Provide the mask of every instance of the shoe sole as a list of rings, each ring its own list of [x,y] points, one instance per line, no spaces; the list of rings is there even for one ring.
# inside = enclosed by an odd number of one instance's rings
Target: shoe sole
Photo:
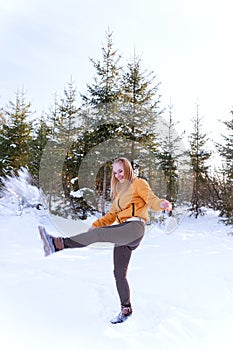
[[[126,320],[132,316],[132,314],[127,315],[123,315],[125,316],[119,314],[119,315],[114,318],[111,320],[109,321],[113,324],[116,324],[125,322]]]
[[[47,256],[48,256],[55,252],[55,249],[52,242],[50,237],[47,233],[44,227],[42,226],[38,226],[39,231],[40,235],[41,238],[43,243],[44,255]]]

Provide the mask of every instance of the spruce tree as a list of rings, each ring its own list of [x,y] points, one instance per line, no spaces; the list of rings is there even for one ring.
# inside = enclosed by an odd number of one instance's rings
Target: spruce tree
[[[5,141],[4,132],[4,126],[6,123],[6,121],[4,115],[3,109],[1,109],[0,112],[0,176],[2,176],[4,172],[4,166],[5,148],[5,144],[4,146],[6,139]]]
[[[41,116],[41,117],[37,123],[34,123],[33,128],[33,134],[31,139],[29,143],[30,147],[30,155],[28,168],[35,181],[39,182],[39,177],[40,163],[43,152],[44,149],[51,134],[51,129],[47,123],[45,117]]]
[[[86,138],[89,132],[92,140],[91,145],[93,147],[115,136],[119,127],[116,122],[115,114],[116,114],[114,107],[119,100],[120,96],[120,76],[121,68],[119,64],[121,57],[113,46],[112,32],[109,29],[106,33],[106,43],[102,48],[102,61],[98,60],[90,59],[96,72],[93,85],[87,84],[87,95],[81,95],[84,103],[83,121],[85,132]],[[96,178],[97,183],[102,183],[101,204],[101,210],[104,215],[105,211],[105,206],[107,183],[107,171],[108,167],[107,163],[108,159],[106,158],[103,165],[100,159],[100,168],[102,165],[102,171],[100,171],[97,180]],[[85,107],[91,107],[91,113],[86,113]],[[98,162],[98,156],[94,154],[97,158],[92,161]]]
[[[163,121],[163,127],[161,130],[163,135],[159,136],[160,144],[159,149],[158,156],[162,170],[164,174],[165,181],[166,187],[166,199],[170,201],[174,206],[177,200],[179,183],[178,184],[179,176],[179,171],[181,175],[182,167],[178,165],[181,161],[181,157],[184,156],[183,144],[181,143],[182,139],[182,135],[178,135],[175,128],[178,123],[174,122],[172,114],[172,110],[173,106],[170,104],[168,107],[169,113],[169,117],[168,122]]]
[[[76,176],[78,159],[76,152],[77,144],[79,117],[78,115],[79,109],[77,105],[77,91],[74,82],[71,80],[64,89],[64,95],[59,101],[57,96],[55,96],[54,105],[51,109],[48,115],[48,124],[50,128],[50,131],[48,139],[49,141],[43,153],[41,168],[40,182],[43,183],[45,192],[48,193],[50,209],[53,202],[57,200],[60,209],[55,212],[64,215],[68,215],[69,207],[73,204],[70,196],[70,192],[72,188],[72,179]]]
[[[79,109],[77,105],[77,90],[72,79],[68,84],[67,82],[68,87],[64,89],[64,96],[61,101],[58,107],[59,112],[58,131],[57,135],[58,139],[61,144],[67,145],[67,155],[64,161],[63,174],[62,176],[63,180],[63,186],[66,197],[69,197],[70,191],[72,186],[71,183],[72,178],[76,176],[77,168],[77,163],[78,161],[75,152],[76,141],[78,136],[78,122],[79,114],[78,116]]]
[[[220,194],[221,198],[220,204],[221,202],[221,214],[224,218],[224,222],[227,224],[233,225],[233,111],[231,111],[231,118],[229,121],[225,121],[224,123],[227,129],[226,135],[222,135],[224,143],[216,145],[220,154],[223,159],[222,177],[221,184],[221,190]]]
[[[92,57],[90,60],[94,67],[96,71],[96,75],[94,78],[94,83],[91,85],[87,83],[87,90],[88,94],[82,96],[84,103],[90,106],[96,106],[106,103],[104,104],[112,103],[119,100],[120,78],[119,73],[120,75],[121,68],[119,64],[121,57],[118,53],[118,51],[114,49],[112,35],[113,37],[113,32],[109,30],[106,33],[106,44],[102,48],[102,61],[99,60],[95,61]]]
[[[159,110],[160,97],[158,90],[160,83],[156,83],[156,77],[153,72],[142,68],[142,59],[134,53],[134,57],[129,62],[123,73],[122,80],[122,89],[121,98],[126,114],[125,122],[122,126],[122,134],[127,138],[131,140],[130,158],[132,162],[133,167],[138,167],[139,174],[141,172],[143,167],[145,173],[147,167],[145,163],[145,149],[148,148],[153,154],[157,149],[157,133],[156,124],[158,116],[163,112]],[[150,164],[148,164],[147,174],[149,172]],[[140,149],[144,149],[144,152],[140,152]]]
[[[32,122],[32,113],[30,109],[31,105],[26,99],[24,91],[17,91],[14,102],[10,100],[8,107],[3,109],[3,113],[5,121],[1,128],[0,142],[1,146],[1,156],[2,160],[1,169],[1,175],[8,173],[12,171],[15,172],[22,167],[27,167],[29,163],[30,155],[30,150],[29,145],[31,140]]]
[[[193,119],[193,131],[189,137],[190,141],[190,149],[189,154],[193,176],[193,189],[190,209],[192,214],[197,218],[201,214],[203,214],[202,207],[206,205],[205,196],[207,181],[208,168],[207,161],[210,157],[210,152],[206,148],[207,138],[207,134],[202,132],[202,128],[201,119],[199,113],[199,105],[197,105],[197,110],[196,115]]]

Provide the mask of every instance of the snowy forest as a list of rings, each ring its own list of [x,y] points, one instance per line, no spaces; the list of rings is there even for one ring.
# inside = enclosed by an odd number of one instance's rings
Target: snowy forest
[[[85,93],[78,92],[76,84],[72,79],[66,83],[62,95],[56,94],[48,111],[39,116],[28,100],[25,91],[17,91],[7,106],[1,106],[0,115],[0,173],[2,184],[4,178],[18,172],[21,168],[27,168],[32,177],[34,185],[42,188],[51,212],[64,217],[86,219],[88,215],[96,212],[105,213],[110,199],[111,162],[118,156],[125,156],[129,158],[137,175],[146,178],[155,192],[172,202],[174,208],[183,204],[188,205],[190,215],[196,218],[205,214],[205,210],[209,208],[218,211],[219,215],[226,225],[233,225],[233,111],[222,121],[226,128],[226,132],[222,137],[222,143],[213,143],[210,149],[208,136],[204,131],[204,119],[200,116],[199,105],[196,106],[196,114],[190,118],[190,130],[186,130],[185,135],[176,131],[179,120],[174,121],[172,104],[163,109],[160,102],[160,83],[153,72],[144,68],[141,58],[135,54],[125,67],[122,66],[122,58],[114,47],[112,32],[108,31],[101,52],[102,60],[89,59],[94,69],[93,82],[87,84],[87,89]],[[214,160],[214,153],[221,159],[220,166]],[[183,144],[184,136],[188,141],[188,147]]]

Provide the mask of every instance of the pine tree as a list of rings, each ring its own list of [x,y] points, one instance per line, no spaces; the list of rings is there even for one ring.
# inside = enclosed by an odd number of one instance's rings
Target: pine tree
[[[89,131],[92,138],[92,148],[113,137],[116,133],[119,127],[116,122],[115,119],[116,112],[114,108],[116,102],[119,101],[120,95],[120,76],[121,68],[119,64],[121,57],[113,47],[112,33],[109,29],[106,33],[106,45],[102,47],[102,61],[91,59],[91,61],[96,71],[96,75],[94,79],[94,83],[91,85],[87,84],[87,95],[81,95],[84,102],[84,107],[91,107],[91,115],[84,110],[83,115],[85,131]],[[102,183],[101,206],[101,210],[104,215],[105,211],[105,206],[107,183],[107,159],[104,160],[104,164],[102,166],[102,159],[100,159],[100,167],[103,166],[103,171],[99,172],[99,175],[103,176],[103,178],[98,178],[97,182]],[[93,161],[98,162],[98,157]]]
[[[62,171],[65,155],[63,151],[65,147],[59,141],[59,120],[60,116],[59,112],[59,108],[57,98],[55,94],[53,106],[51,106],[49,111],[46,115],[46,125],[48,128],[47,141],[44,147],[40,158],[39,173],[39,184],[47,198],[48,202],[48,206],[51,211],[52,203],[63,196],[63,186],[61,186]],[[39,139],[40,127],[38,131],[37,136]]]
[[[29,145],[31,138],[32,123],[29,119],[32,117],[32,113],[30,109],[31,105],[25,101],[25,95],[24,91],[17,91],[15,98],[15,102],[11,101],[10,100],[8,108],[4,109],[3,110],[4,117],[5,121],[1,128],[0,142],[1,146],[1,157],[2,161],[1,168],[1,176],[12,171],[14,172],[18,170],[22,167],[27,167],[29,163],[30,156],[30,152]]]
[[[228,130],[229,134],[230,135],[222,135],[224,142],[221,146],[219,143],[218,147],[220,155],[225,159],[225,163],[226,167],[227,175],[229,179],[233,179],[233,111],[231,111],[232,117],[232,119],[228,121],[225,121],[224,123]]]
[[[67,145],[67,155],[64,161],[63,174],[62,176],[63,180],[63,186],[66,197],[69,197],[71,186],[71,182],[72,178],[76,176],[77,168],[77,163],[78,161],[75,154],[75,149],[77,137],[79,120],[79,114],[78,116],[79,109],[77,106],[77,90],[72,79],[68,84],[67,82],[68,88],[64,90],[64,96],[61,100],[61,102],[58,107],[59,108],[59,112],[58,131],[57,135],[60,143],[66,145]]]
[[[233,225],[233,111],[231,111],[231,120],[223,122],[228,130],[227,134],[222,136],[224,141],[222,144],[218,144],[217,147],[220,154],[223,159],[222,179],[221,184],[221,191],[220,193],[221,197],[221,201],[219,201],[221,204],[221,216],[225,217],[224,222],[227,224]]]
[[[193,190],[191,202],[192,206],[190,210],[196,219],[199,215],[203,213],[201,209],[205,204],[205,193],[206,181],[209,167],[206,163],[210,156],[210,152],[206,150],[207,134],[202,132],[202,128],[201,119],[199,115],[199,105],[197,105],[197,112],[195,117],[193,120],[193,131],[189,137],[190,141],[190,150],[189,155],[191,163],[191,166],[193,174]]]
[[[172,110],[173,106],[171,104],[168,106],[169,112],[169,119],[167,123],[163,122],[162,134],[159,138],[160,144],[158,155],[159,161],[164,174],[166,186],[166,199],[170,201],[174,206],[177,199],[179,182],[178,184],[179,177],[178,172],[183,170],[179,166],[182,156],[184,156],[184,152],[181,141],[182,141],[182,136],[178,135],[175,128],[177,124],[173,121]]]
[[[121,100],[123,103],[126,113],[126,117],[122,126],[124,138],[125,137],[131,140],[131,146],[130,157],[133,167],[137,167],[136,163],[140,164],[138,171],[141,172],[142,167],[146,172],[145,155],[139,151],[142,147],[145,152],[146,146],[152,152],[157,151],[156,130],[156,122],[159,115],[163,112],[159,110],[160,96],[158,93],[158,88],[160,83],[156,83],[156,77],[153,71],[143,70],[141,58],[137,56],[134,51],[134,56],[127,66],[123,73],[122,80],[122,87]],[[150,165],[148,164],[148,173],[149,171]],[[140,149],[137,151],[137,146]]]
[[[39,177],[40,163],[43,152],[46,145],[51,134],[51,129],[46,122],[45,117],[41,116],[40,120],[39,118],[39,123],[35,124],[34,122],[33,133],[32,138],[29,143],[30,147],[30,154],[29,163],[28,167],[31,174],[35,181],[39,182]]]
[[[93,85],[87,84],[88,95],[82,95],[83,101],[90,106],[97,106],[104,103],[108,104],[118,100],[120,91],[120,75],[121,68],[119,64],[121,57],[118,53],[113,47],[113,38],[112,40],[113,32],[109,30],[106,33],[106,46],[102,46],[102,61],[99,60],[95,61],[92,57],[90,60],[96,70],[96,74]]]
[[[48,116],[48,124],[51,131],[48,136],[49,141],[43,153],[42,161],[40,169],[40,181],[43,186],[44,191],[48,194],[50,209],[56,200],[59,203],[60,209],[55,211],[58,214],[66,215],[73,204],[70,196],[70,192],[72,188],[72,179],[76,176],[79,158],[78,158],[76,153],[77,143],[77,139],[79,131],[79,109],[77,106],[77,92],[74,83],[71,78],[71,80],[64,89],[64,95],[59,102],[57,96],[55,96],[54,105]]]

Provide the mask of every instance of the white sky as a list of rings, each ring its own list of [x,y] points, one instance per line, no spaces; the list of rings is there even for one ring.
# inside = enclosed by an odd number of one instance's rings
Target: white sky
[[[218,119],[225,120],[230,118],[230,111],[233,106],[233,47],[232,43],[233,27],[232,15],[233,5],[232,0],[113,0],[0,0],[0,106],[15,98],[15,90],[24,88],[28,99],[36,111],[48,110],[49,105],[53,103],[55,91],[62,95],[64,88],[72,75],[79,92],[86,93],[86,83],[92,83],[95,71],[88,58],[98,59],[102,57],[101,48],[105,42],[105,33],[108,28],[112,29],[114,46],[126,61],[132,57],[134,50],[142,57],[143,68],[153,70],[161,84],[159,90],[162,96],[161,107],[165,107],[172,101],[174,119],[182,121],[182,128],[188,130],[191,126],[190,120],[195,116],[197,100],[200,105],[199,109],[205,127],[211,137],[221,131],[221,123],[216,123]]]

